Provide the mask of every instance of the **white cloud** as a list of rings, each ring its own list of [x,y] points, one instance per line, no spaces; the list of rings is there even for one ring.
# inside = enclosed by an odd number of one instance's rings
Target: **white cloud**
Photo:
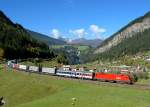
[[[106,32],[106,29],[102,28],[99,27],[99,26],[92,24],[94,25],[90,25],[90,28],[89,28],[93,35],[94,35],[98,38],[100,38],[101,34]]]
[[[57,29],[52,29],[51,34],[53,35],[51,36],[57,39],[59,39],[61,36],[61,34],[59,30]]]
[[[69,39],[68,42],[71,43],[72,41],[72,39]]]
[[[77,38],[82,38],[88,33],[84,30],[86,29],[80,28],[82,29],[69,30],[69,33],[74,34],[72,35],[79,37]]]

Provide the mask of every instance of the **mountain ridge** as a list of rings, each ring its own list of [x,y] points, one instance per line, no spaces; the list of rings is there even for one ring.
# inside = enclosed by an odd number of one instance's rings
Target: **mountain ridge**
[[[80,39],[75,39],[70,42],[68,42],[68,44],[75,45],[77,44],[82,45],[87,45],[92,47],[95,48],[103,41],[100,39],[91,39],[79,38]]]
[[[62,40],[53,38],[44,34],[34,31],[27,29],[27,32],[34,38],[45,43],[50,46],[51,45],[62,45],[66,44],[66,42]]]
[[[137,33],[139,32],[143,32],[146,29],[150,28],[150,12],[148,12],[143,16],[141,16],[132,21],[122,28],[115,33],[110,37],[101,43],[95,51],[94,53],[102,53],[109,50],[111,47],[115,46],[124,40],[131,37]]]

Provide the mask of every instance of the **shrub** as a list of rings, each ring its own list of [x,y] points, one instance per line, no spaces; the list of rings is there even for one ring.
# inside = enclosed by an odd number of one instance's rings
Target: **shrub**
[[[1,47],[0,49],[0,60],[2,60],[4,56],[4,51]]]

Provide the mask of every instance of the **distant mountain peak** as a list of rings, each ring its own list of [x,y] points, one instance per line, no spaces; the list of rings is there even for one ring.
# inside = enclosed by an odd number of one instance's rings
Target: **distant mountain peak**
[[[68,44],[77,45],[75,44],[83,45],[87,45],[92,47],[96,47],[103,41],[100,39],[91,39],[81,38],[77,38],[79,39],[75,39],[73,40],[68,42]]]

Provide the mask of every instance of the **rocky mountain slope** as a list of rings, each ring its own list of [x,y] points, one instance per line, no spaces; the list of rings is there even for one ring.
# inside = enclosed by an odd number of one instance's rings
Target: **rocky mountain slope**
[[[102,53],[107,51],[111,49],[111,48],[116,46],[125,40],[129,38],[131,38],[135,35],[139,33],[141,33],[145,31],[145,30],[150,28],[150,12],[146,13],[145,15],[138,18],[131,22],[127,25],[121,29],[109,38],[104,41],[95,51],[94,53]]]

